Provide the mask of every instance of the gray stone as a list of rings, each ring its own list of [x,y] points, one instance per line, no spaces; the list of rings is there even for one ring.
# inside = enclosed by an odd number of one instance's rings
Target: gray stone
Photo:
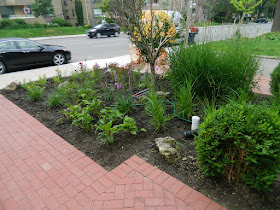
[[[169,92],[157,91],[156,94],[160,97],[165,97],[169,95],[171,93]]]
[[[179,153],[176,148],[176,143],[174,138],[168,137],[164,137],[166,138],[157,138],[155,139],[156,145],[159,150],[160,154],[164,157],[167,162],[170,163],[174,162],[180,159],[181,159],[181,155]]]
[[[70,83],[67,81],[64,82],[58,85],[58,88],[61,88],[66,86]]]
[[[13,91],[17,89],[19,89],[17,88],[21,85],[15,82],[13,82],[11,83],[10,84],[6,86],[5,90],[9,90]]]

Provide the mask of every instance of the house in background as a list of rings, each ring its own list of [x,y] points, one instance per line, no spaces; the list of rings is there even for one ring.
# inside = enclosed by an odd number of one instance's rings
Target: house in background
[[[52,0],[52,2],[54,9],[54,15],[50,15],[46,17],[40,17],[36,18],[32,12],[32,8],[31,6],[34,2],[34,0],[1,0],[0,3],[0,19],[23,19],[28,23],[33,23],[37,21],[37,22],[46,23],[50,22],[53,17],[63,17],[63,12],[61,2],[61,0]]]
[[[52,4],[54,9],[54,14],[45,17],[39,16],[41,17],[36,18],[32,12],[32,6],[31,6],[34,2],[34,0],[0,0],[0,19],[6,18],[10,19],[14,19],[18,18],[23,19],[28,23],[40,22],[41,23],[49,23],[55,17],[61,17],[72,24],[73,26],[77,26],[78,24],[75,7],[75,0],[52,0]],[[192,1],[192,11],[193,15],[199,13],[199,21],[203,22],[208,18],[203,12],[203,4],[206,0],[146,0],[146,9],[148,9],[149,1],[152,1],[153,7],[156,10],[176,10],[182,13],[186,12],[187,8],[188,1]],[[101,10],[98,7],[101,0],[80,0],[82,4],[83,9],[84,25],[95,25],[101,22],[102,17],[104,17]]]

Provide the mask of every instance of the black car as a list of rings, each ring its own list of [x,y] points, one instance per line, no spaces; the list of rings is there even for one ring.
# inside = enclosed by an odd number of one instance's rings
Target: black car
[[[95,38],[100,38],[102,36],[106,36],[110,37],[111,35],[115,35],[113,36],[118,37],[120,33],[120,28],[117,24],[113,23],[106,23],[102,24],[99,24],[95,26],[96,27],[90,29],[86,31],[87,36],[90,38],[97,37]]]
[[[259,18],[261,19],[257,19],[253,22],[258,23],[268,23],[268,20],[265,18]]]
[[[13,69],[23,68],[31,66],[42,65],[46,64],[61,65],[68,62],[71,58],[71,52],[63,47],[62,46],[48,45],[44,45],[27,39],[19,38],[0,38],[0,75],[7,71]]]

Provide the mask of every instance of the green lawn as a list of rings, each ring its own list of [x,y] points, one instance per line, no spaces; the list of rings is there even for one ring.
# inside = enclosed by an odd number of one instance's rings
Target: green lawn
[[[4,30],[0,30],[0,37],[18,37],[25,38],[38,37],[51,36],[70,35],[81,34],[85,34],[86,30],[86,28],[76,27],[54,27],[50,28],[32,28],[24,29]]]
[[[272,33],[268,33],[255,38],[248,38],[234,39],[230,39],[222,41],[218,41],[211,44],[217,45],[218,50],[220,47],[221,49],[224,44],[233,44],[236,42],[240,42],[242,46],[248,48],[253,54],[258,55],[275,56],[280,57],[280,32],[276,32]]]

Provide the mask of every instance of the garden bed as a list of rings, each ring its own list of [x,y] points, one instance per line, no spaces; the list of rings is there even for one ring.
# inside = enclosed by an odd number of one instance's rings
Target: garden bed
[[[184,139],[183,131],[190,130],[191,124],[178,118],[174,118],[167,122],[166,129],[158,133],[155,132],[153,127],[150,123],[150,118],[147,114],[143,105],[135,106],[133,111],[128,116],[134,118],[139,129],[144,128],[146,132],[139,131],[136,136],[124,132],[118,133],[115,137],[115,141],[112,145],[106,144],[97,139],[97,135],[93,130],[86,132],[79,127],[72,126],[70,120],[62,120],[59,124],[55,123],[64,115],[58,112],[65,108],[49,108],[46,104],[46,98],[57,86],[53,79],[48,79],[46,86],[43,100],[31,101],[27,96],[27,91],[21,87],[14,91],[2,90],[0,93],[24,110],[75,147],[107,170],[112,170],[133,155],[137,155],[152,165],[162,170],[222,205],[230,209],[280,209],[280,178],[272,185],[272,192],[258,192],[243,184],[229,184],[226,179],[216,179],[203,176],[199,170],[196,158],[195,146],[193,139]],[[160,137],[165,137],[170,136],[175,138],[180,148],[181,159],[175,163],[169,164],[160,156],[155,144],[155,138]],[[158,78],[157,82],[159,89],[165,91],[169,90],[167,81]],[[172,105],[166,105],[168,113],[172,113],[173,109]],[[113,105],[108,101],[104,101],[107,106]],[[266,98],[260,96],[258,100],[262,100]],[[99,93],[103,89],[99,86]]]

